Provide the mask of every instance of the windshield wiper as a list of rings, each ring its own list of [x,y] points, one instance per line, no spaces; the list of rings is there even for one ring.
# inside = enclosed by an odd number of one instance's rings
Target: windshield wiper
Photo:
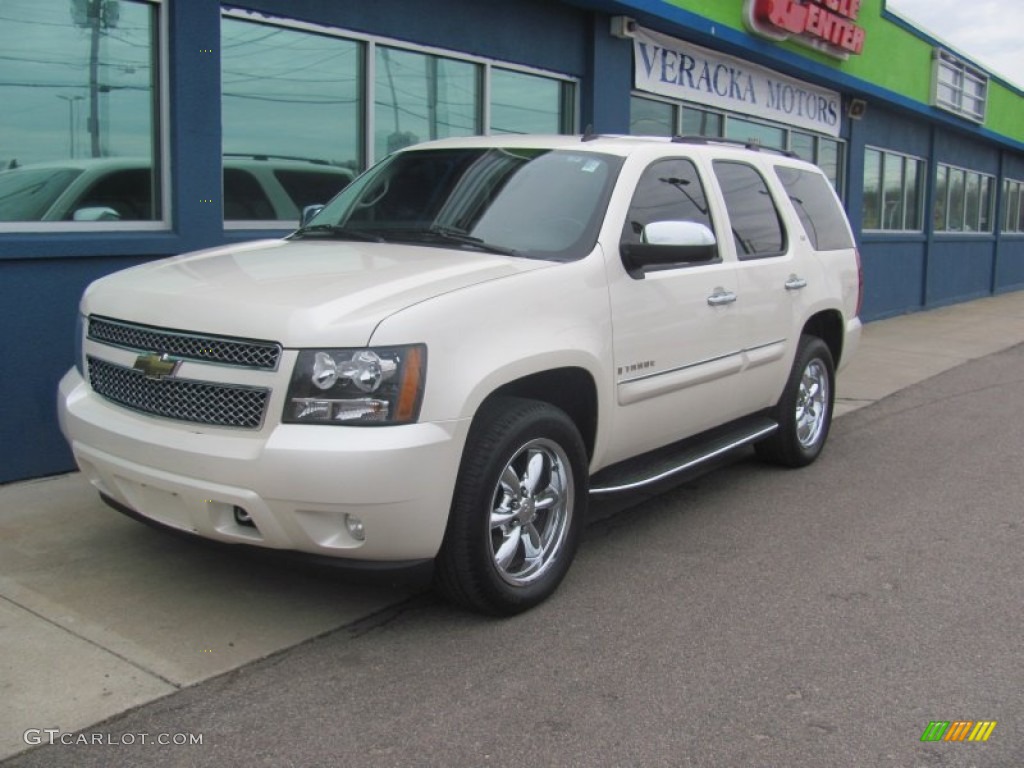
[[[343,239],[357,240],[361,241],[382,243],[387,242],[382,236],[368,232],[340,225],[322,224],[317,224],[298,229],[292,236],[301,236],[309,234],[324,234]]]
[[[474,247],[484,251],[496,254],[510,256],[517,256],[521,255],[517,250],[487,242],[481,238],[471,235],[461,230],[447,227],[433,226],[426,229],[413,231],[409,233],[415,236],[430,236],[443,242]]]

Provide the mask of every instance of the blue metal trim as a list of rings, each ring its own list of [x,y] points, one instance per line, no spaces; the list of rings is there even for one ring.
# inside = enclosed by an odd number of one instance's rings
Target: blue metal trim
[[[192,250],[195,239],[165,231],[107,232],[70,232],[66,233],[38,232],[0,233],[0,262],[7,260],[48,259],[74,257],[110,257],[167,256]]]
[[[879,231],[861,232],[861,241],[866,244],[893,243],[923,243],[928,240],[927,236],[921,232]]]

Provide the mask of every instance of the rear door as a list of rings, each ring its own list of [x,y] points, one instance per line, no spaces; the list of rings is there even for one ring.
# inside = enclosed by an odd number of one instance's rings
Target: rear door
[[[809,253],[806,237],[788,231],[780,207],[761,169],[751,163],[731,159],[713,161],[713,167],[730,220],[732,231],[729,243],[721,246],[735,251],[737,267],[737,312],[741,317],[743,371],[738,378],[735,395],[746,413],[774,405],[788,376],[798,339],[800,320],[806,313],[808,276],[799,255]]]

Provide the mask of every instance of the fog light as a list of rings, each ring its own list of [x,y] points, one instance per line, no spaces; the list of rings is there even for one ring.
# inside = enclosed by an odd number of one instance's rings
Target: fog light
[[[234,518],[237,524],[243,526],[251,527],[255,528],[255,524],[250,515],[245,509],[239,506],[234,506]]]
[[[345,519],[345,523],[348,531],[352,538],[358,541],[365,541],[365,532],[364,525],[361,519],[352,515],[346,514]]]

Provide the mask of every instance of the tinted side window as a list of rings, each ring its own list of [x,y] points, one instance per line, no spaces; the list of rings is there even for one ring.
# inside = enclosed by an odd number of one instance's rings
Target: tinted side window
[[[264,220],[275,219],[276,215],[270,202],[259,183],[250,173],[236,169],[224,169],[224,215],[227,220]]]
[[[728,161],[714,161],[713,166],[721,188],[730,217],[738,258],[746,259],[783,254],[785,250],[785,236],[780,217],[764,180],[756,169],[746,164]]]
[[[109,207],[117,212],[120,220],[147,220],[153,218],[152,203],[152,175],[150,169],[129,169],[112,172],[94,184],[75,205],[75,209],[90,207]],[[70,220],[74,213],[72,209],[65,218]]]
[[[677,159],[656,161],[646,169],[637,185],[624,227],[622,241],[631,244],[642,242],[643,227],[652,222],[663,221],[691,221],[701,223],[713,229],[703,187],[696,168],[689,160]]]
[[[816,250],[835,250],[853,248],[853,243],[847,227],[845,215],[824,175],[815,171],[782,166],[775,166],[775,172],[793,204],[805,233]]]
[[[324,204],[345,187],[350,180],[350,176],[340,173],[327,173],[323,172],[279,169],[274,172],[277,179],[300,211],[307,205]]]

